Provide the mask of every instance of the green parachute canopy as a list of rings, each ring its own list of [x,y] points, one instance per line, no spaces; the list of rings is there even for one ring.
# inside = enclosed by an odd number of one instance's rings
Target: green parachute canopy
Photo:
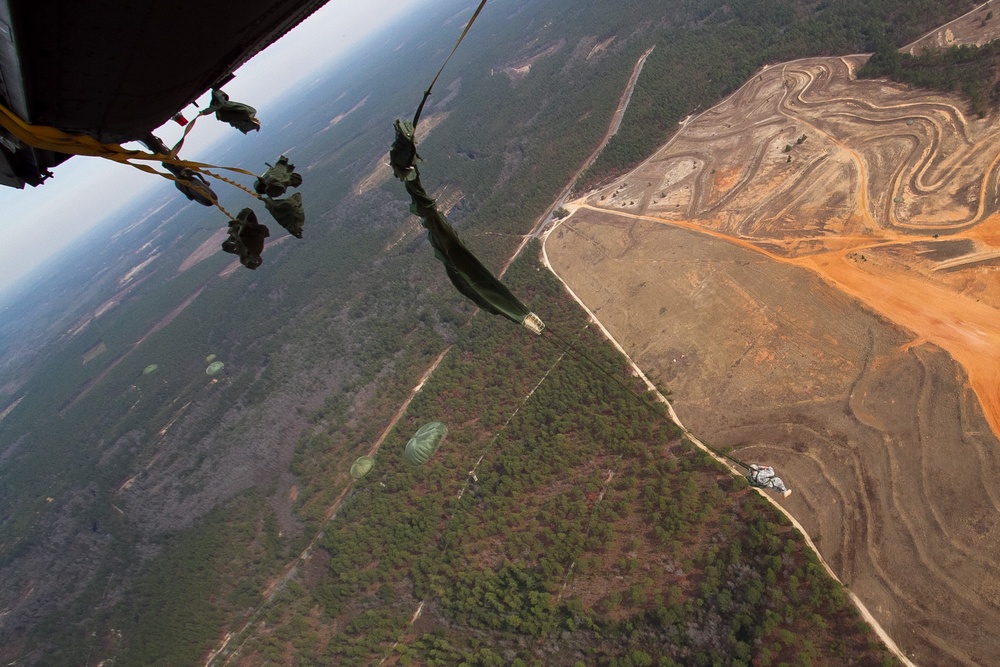
[[[158,365],[156,364],[149,364],[143,371],[143,375],[148,375],[154,372],[158,369]]]
[[[350,468],[350,474],[354,480],[359,480],[366,476],[373,468],[375,464],[374,458],[367,456],[360,456]]]
[[[447,433],[447,426],[440,422],[431,422],[421,427],[408,442],[404,451],[404,457],[411,465],[421,465],[427,462],[438,448]]]
[[[218,355],[214,354],[209,354],[205,359],[205,364],[209,364],[216,360]]]
[[[207,375],[212,376],[220,372],[224,367],[224,363],[220,361],[214,361],[207,367],[205,371]]]

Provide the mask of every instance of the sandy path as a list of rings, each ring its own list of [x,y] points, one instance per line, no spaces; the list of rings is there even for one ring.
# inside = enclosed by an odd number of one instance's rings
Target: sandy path
[[[633,92],[646,60],[655,48],[655,44],[640,56],[634,67],[606,133],[595,149],[572,176],[551,206],[539,217],[533,229],[522,241],[497,275],[502,277],[513,262],[520,254],[532,238],[536,238],[543,230],[551,218],[553,211],[564,204],[567,197],[585,170],[594,163],[612,137],[617,131],[626,111]]]

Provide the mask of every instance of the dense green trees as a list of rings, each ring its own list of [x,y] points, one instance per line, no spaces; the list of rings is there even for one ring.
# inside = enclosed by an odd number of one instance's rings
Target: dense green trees
[[[342,664],[365,664],[395,651],[403,664],[558,664],[656,664],[747,664],[751,657],[772,665],[794,658],[835,665],[849,654],[861,664],[878,664],[886,654],[857,629],[857,614],[784,520],[752,490],[679,438],[675,428],[643,404],[641,387],[622,370],[614,352],[593,332],[552,280],[523,258],[508,277],[517,289],[534,291],[533,309],[546,313],[550,329],[574,335],[577,347],[620,380],[611,383],[584,358],[529,336],[500,319],[480,317],[460,333],[454,349],[417,398],[379,456],[383,465],[360,483],[324,537],[328,572],[313,593],[339,631],[325,653]],[[428,465],[415,470],[402,462],[399,449],[414,424],[445,412],[453,425],[447,442]],[[351,631],[349,623],[364,616],[381,629],[373,633]],[[412,629],[406,616],[425,601],[420,622]],[[548,373],[527,402],[522,399]],[[467,473],[482,456],[474,478]]]
[[[891,43],[884,41],[880,43],[870,59],[858,72],[860,78],[872,78],[886,76],[896,81],[918,87],[949,91],[959,91],[969,102],[971,111],[981,117],[995,109],[1000,101],[1000,39],[979,46],[973,45],[956,46],[946,49],[932,49],[918,56],[899,52]]]

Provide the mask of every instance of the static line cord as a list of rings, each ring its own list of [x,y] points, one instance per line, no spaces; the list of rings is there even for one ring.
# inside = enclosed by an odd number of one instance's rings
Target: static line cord
[[[631,395],[659,418],[676,426],[672,419],[660,409],[637,393],[634,389],[629,387],[618,378],[611,373],[584,351],[580,349],[555,331],[548,325],[543,332],[543,337],[547,336],[553,338],[550,342],[562,344],[579,358],[585,360],[604,377],[617,385],[627,393]],[[744,462],[709,445],[703,443],[709,449],[716,454],[729,460],[745,469],[750,471],[750,466]]]
[[[433,79],[431,83],[425,91],[422,99],[415,113],[412,123],[415,130],[425,103],[431,94],[433,88],[448,62],[466,36],[488,0],[482,0],[464,29],[454,46],[452,50]]]
[[[263,197],[241,185],[208,169],[214,169],[227,171],[253,177],[257,175],[244,169],[183,160],[177,157],[177,153],[198,117],[190,122],[178,144],[166,154],[127,149],[118,144],[101,142],[87,135],[72,135],[56,128],[29,124],[0,103],[0,125],[23,144],[37,149],[79,156],[98,157],[122,164],[126,164],[146,173],[160,176],[176,182],[183,182],[172,174],[160,172],[144,162],[154,161],[188,168],[197,173],[209,176],[234,186],[262,201]],[[231,220],[236,219],[215,200],[214,205]]]

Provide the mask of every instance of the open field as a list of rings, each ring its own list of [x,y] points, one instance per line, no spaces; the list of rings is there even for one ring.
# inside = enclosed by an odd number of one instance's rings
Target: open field
[[[572,207],[576,213],[549,235],[546,247],[551,263],[643,368],[650,368],[674,393],[676,410],[687,426],[716,447],[733,447],[740,459],[772,463],[797,492],[782,503],[802,522],[834,569],[916,664],[1000,664],[1000,644],[993,629],[1000,623],[1000,481],[1000,221],[997,192],[1000,118],[967,118],[962,99],[852,77],[863,56],[806,60],[767,67],[727,100],[686,123],[674,139],[637,170]]]

